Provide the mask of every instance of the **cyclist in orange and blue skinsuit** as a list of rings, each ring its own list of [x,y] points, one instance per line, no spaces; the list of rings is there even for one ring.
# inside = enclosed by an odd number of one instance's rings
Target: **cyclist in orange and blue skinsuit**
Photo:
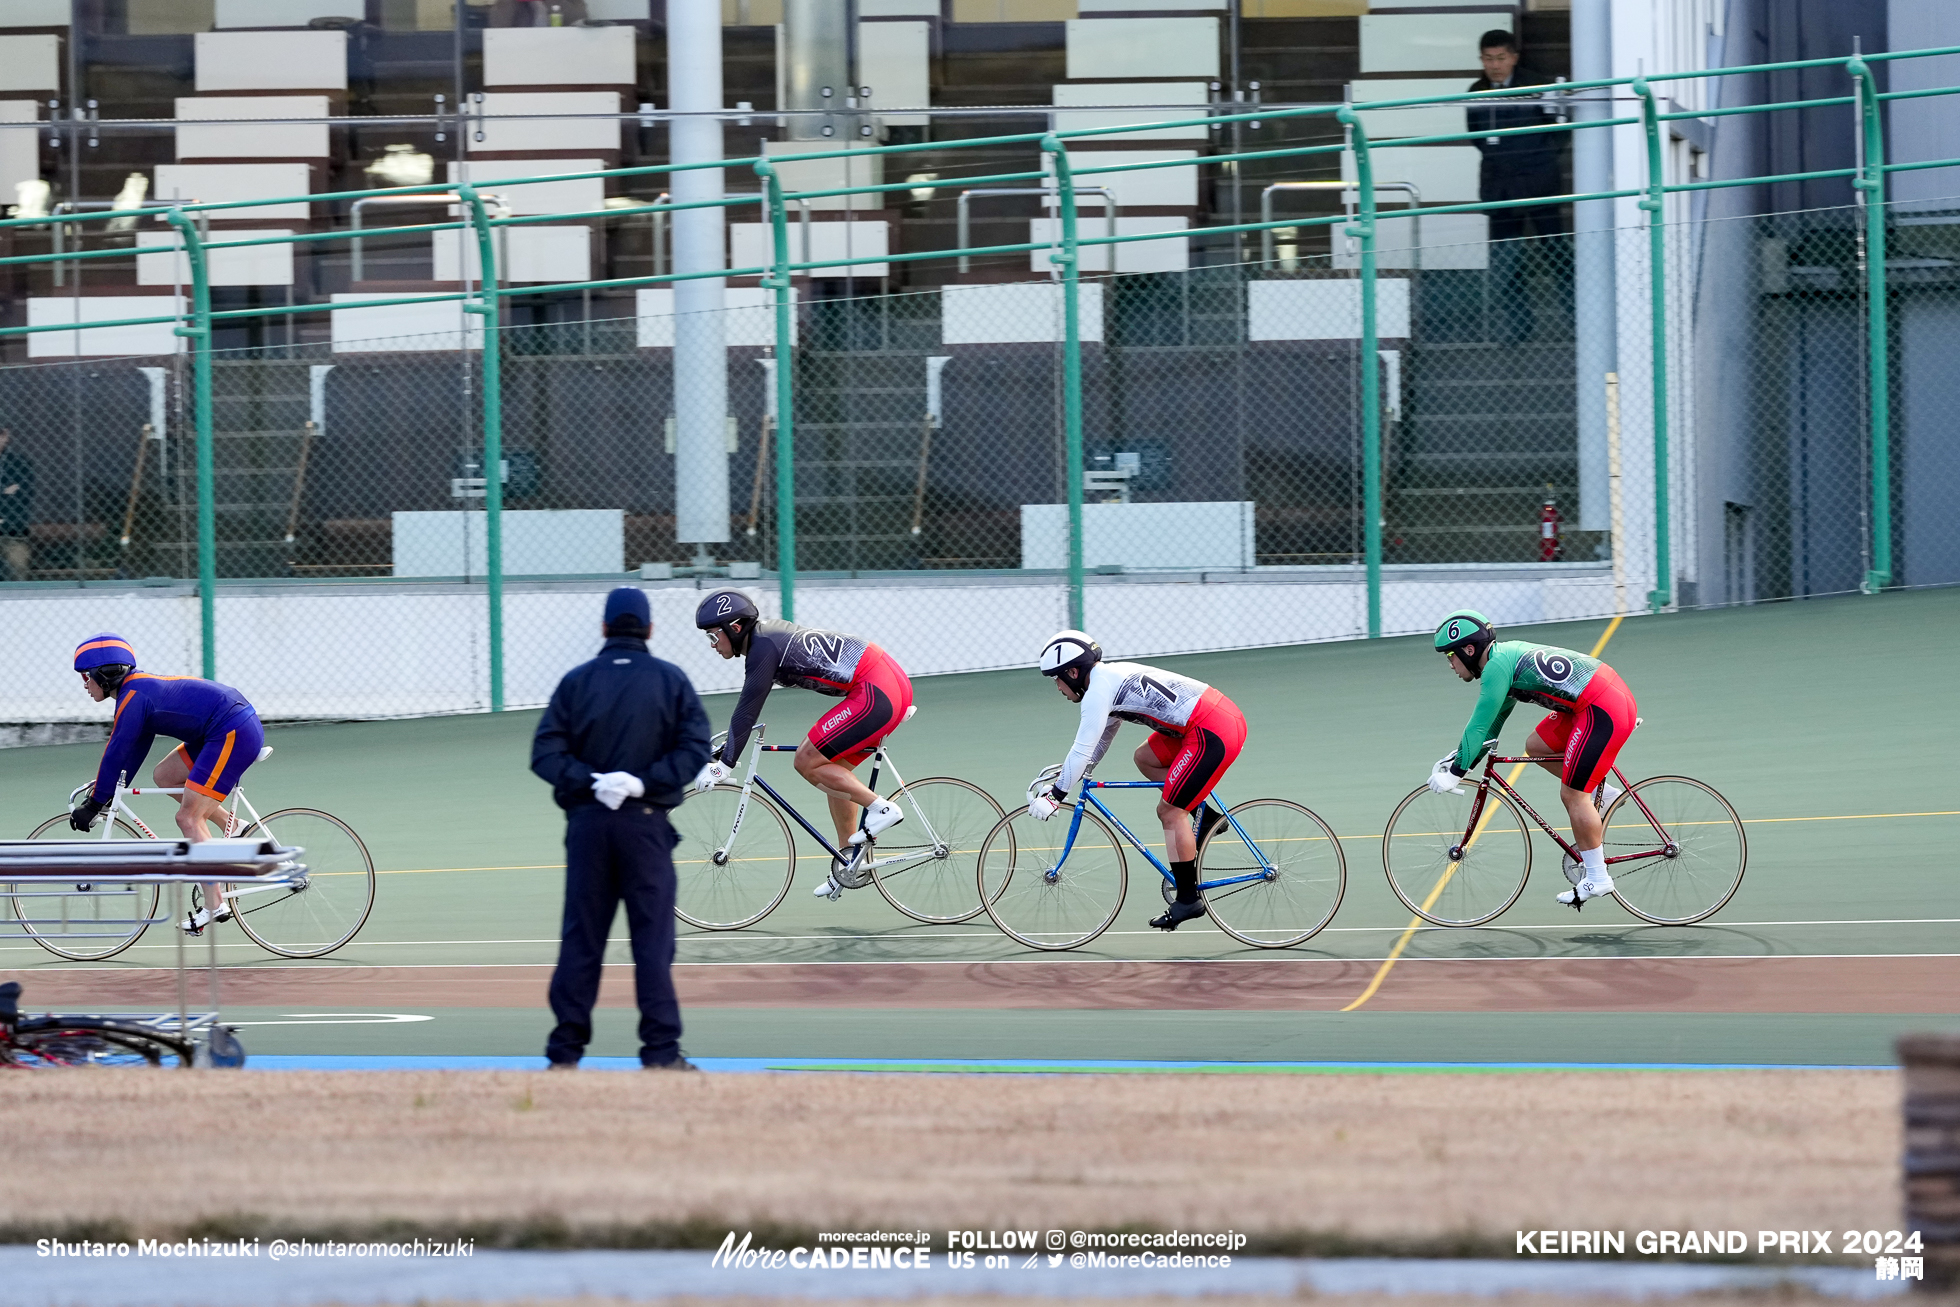
[[[237,690],[215,682],[187,677],[162,676],[136,670],[134,649],[119,636],[105,632],[86,639],[76,650],[74,665],[92,699],[100,703],[114,696],[117,711],[90,796],[71,812],[71,826],[78,831],[89,831],[99,813],[113,801],[118,783],[127,784],[145,761],[158,734],[183,741],[157,764],[152,775],[158,788],[183,788],[176,822],[184,838],[198,843],[210,838],[211,822],[222,832],[227,820],[221,805],[259,755],[265,740],[255,708]],[[231,916],[218,885],[206,888],[206,904],[185,926],[193,931]]]

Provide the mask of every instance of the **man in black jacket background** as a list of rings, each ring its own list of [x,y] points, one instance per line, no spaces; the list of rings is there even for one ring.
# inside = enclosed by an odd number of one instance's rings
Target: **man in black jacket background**
[[[694,1070],[680,1052],[681,1020],[671,972],[675,949],[675,874],[671,853],[678,840],[666,813],[682,801],[686,785],[710,757],[710,723],[693,687],[679,667],[650,655],[651,609],[643,590],[620,586],[607,595],[603,625],[605,642],[598,656],[563,677],[537,727],[531,758],[532,771],[553,786],[554,799],[567,813],[567,871],[561,949],[548,994],[557,1024],[546,1043],[546,1055],[553,1069],[575,1068],[589,1045],[607,938],[620,903],[625,905],[635,967],[641,1062],[648,1069]]]
[[[1505,306],[1508,343],[1515,344],[1531,335],[1536,323],[1524,274],[1528,262],[1535,261],[1562,273],[1566,265],[1564,241],[1549,239],[1566,235],[1566,227],[1560,205],[1521,206],[1489,212],[1492,271]],[[1480,199],[1485,202],[1514,201],[1567,194],[1562,165],[1566,133],[1539,133],[1517,136],[1487,136],[1476,142],[1480,155]],[[1513,33],[1495,28],[1480,37],[1480,59],[1486,75],[1469,85],[1472,92],[1514,88],[1523,96],[1533,95],[1523,88],[1553,87],[1553,79],[1521,65],[1519,50]],[[1558,110],[1530,97],[1514,102],[1473,103],[1467,107],[1467,130],[1481,134],[1556,123]],[[1528,226],[1532,235],[1543,239],[1524,245]]]

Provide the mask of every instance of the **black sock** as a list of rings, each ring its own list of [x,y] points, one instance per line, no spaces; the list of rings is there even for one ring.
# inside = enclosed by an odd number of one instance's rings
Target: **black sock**
[[[1174,861],[1170,864],[1176,888],[1176,901],[1181,904],[1191,904],[1198,902],[1196,860],[1187,861]]]

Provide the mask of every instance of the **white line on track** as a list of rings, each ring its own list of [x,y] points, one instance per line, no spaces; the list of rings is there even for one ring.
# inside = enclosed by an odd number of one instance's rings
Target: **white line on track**
[[[1027,965],[1198,965],[1221,966],[1267,962],[1306,964],[1367,964],[1384,962],[1386,957],[1288,957],[1192,958],[1019,957],[994,959],[929,959],[856,962],[828,960],[749,962],[677,962],[677,967],[841,967]],[[1776,961],[1857,960],[1960,958],[1960,953],[1854,953],[1842,954],[1692,954],[1627,956],[1598,954],[1509,958],[1480,957],[1472,958],[1415,957],[1404,954],[1399,961],[1412,963],[1498,963]],[[285,964],[222,968],[230,974],[254,974],[262,972],[343,970],[367,973],[412,969],[551,969],[556,963],[394,963],[356,964],[322,963],[310,965]],[[130,973],[164,968],[76,966],[49,970],[48,975],[82,972]],[[633,967],[629,960],[603,962],[608,967]]]

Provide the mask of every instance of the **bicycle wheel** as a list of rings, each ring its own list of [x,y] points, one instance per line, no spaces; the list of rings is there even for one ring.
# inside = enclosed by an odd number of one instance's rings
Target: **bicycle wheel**
[[[969,920],[982,912],[975,881],[980,843],[1005,814],[998,803],[980,787],[955,778],[935,777],[910,783],[890,797],[905,812],[905,821],[876,839],[870,873],[881,895],[906,916],[928,924],[952,924]]]
[[[1616,897],[1631,914],[1656,925],[1679,925],[1702,921],[1725,905],[1739,888],[1746,866],[1747,850],[1744,826],[1727,801],[1711,787],[1687,777],[1661,776],[1639,781],[1617,799],[1605,818],[1605,854],[1610,858],[1660,849],[1660,856],[1610,866]]]
[[[249,938],[275,954],[296,958],[324,956],[347,943],[359,931],[372,909],[377,881],[372,860],[362,840],[345,822],[321,810],[293,808],[270,813],[245,829],[240,838],[270,838],[281,846],[303,849],[299,857],[306,869],[303,879],[289,886],[227,885],[227,897],[233,900],[233,918]]]
[[[1199,854],[1197,871],[1203,898],[1212,922],[1233,938],[1256,948],[1280,948],[1296,945],[1314,936],[1331,921],[1345,894],[1345,860],[1338,838],[1326,823],[1305,806],[1279,799],[1257,799],[1234,806],[1229,813],[1244,833],[1244,839],[1228,825],[1216,828]]]
[[[1070,846],[1071,815],[1064,810],[1046,823],[1035,822],[1024,806],[1001,819],[983,842],[978,859],[977,886],[985,912],[1003,932],[1027,947],[1050,952],[1071,949],[1091,941],[1110,927],[1122,905],[1127,887],[1126,858],[1115,834],[1095,813],[1084,811]]]
[[[70,960],[93,961],[113,957],[133,945],[157,914],[160,886],[152,884],[19,882],[5,885],[4,893],[28,897],[11,897],[12,910],[26,934],[51,953]],[[101,838],[99,831],[84,834],[73,831],[65,811],[34,829],[30,840],[77,840]],[[119,816],[115,820],[115,838],[142,839],[143,834]]]
[[[1508,909],[1522,893],[1532,864],[1529,831],[1515,806],[1493,788],[1488,790],[1472,831],[1472,811],[1480,792],[1473,784],[1466,784],[1462,793],[1436,794],[1425,785],[1407,796],[1393,812],[1383,838],[1383,864],[1393,892],[1417,917],[1441,926],[1474,926],[1490,921]]]
[[[692,792],[668,815],[681,839],[674,856],[677,877],[676,914],[682,921],[705,930],[733,930],[756,924],[783,901],[793,880],[795,849],[789,825],[778,810],[759,794],[752,794],[744,805],[741,787],[724,783],[707,792]],[[735,826],[738,811],[742,816],[739,833]]]
[[[51,1016],[22,1019],[9,1038],[0,1033],[0,1065],[30,1068],[138,1066],[192,1068],[195,1061],[193,1044],[140,1026],[121,1024],[93,1017]]]

